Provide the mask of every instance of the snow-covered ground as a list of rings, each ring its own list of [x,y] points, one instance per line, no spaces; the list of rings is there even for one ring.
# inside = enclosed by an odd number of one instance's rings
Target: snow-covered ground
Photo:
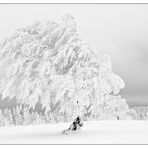
[[[26,126],[0,127],[0,144],[148,144],[148,122],[146,121],[91,121],[87,122],[84,122],[85,125],[81,131],[68,135],[62,135],[61,132],[62,131],[68,127],[69,127],[69,123],[47,124]]]

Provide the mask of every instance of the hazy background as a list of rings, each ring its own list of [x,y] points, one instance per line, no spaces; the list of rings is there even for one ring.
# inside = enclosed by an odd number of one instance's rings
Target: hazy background
[[[122,96],[127,99],[128,103],[132,105],[148,105],[148,4],[45,4],[0,4],[0,39],[8,35],[10,31],[14,30],[22,26],[28,25],[36,20],[40,20],[49,19],[60,22],[61,16],[65,14],[65,13],[69,13],[75,17],[78,24],[79,31],[82,35],[87,37],[96,44],[97,49],[103,54],[109,54],[112,58],[113,71],[122,77],[126,84],[125,89],[121,91]],[[7,102],[0,102],[0,107],[5,106]],[[13,104],[12,100],[9,104]]]

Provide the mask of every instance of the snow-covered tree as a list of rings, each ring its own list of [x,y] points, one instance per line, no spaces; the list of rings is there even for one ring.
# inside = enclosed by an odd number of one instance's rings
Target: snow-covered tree
[[[2,110],[0,110],[0,126],[4,126],[5,125],[4,120],[4,116]]]
[[[76,22],[72,16],[67,13],[63,18],[63,20],[61,24],[51,21],[38,22],[23,28],[18,29],[14,32],[1,43],[0,50],[0,67],[3,71],[0,78],[0,91],[3,100],[7,97],[11,98],[16,98],[19,103],[28,105],[29,108],[34,108],[39,101],[44,109],[52,115],[54,115],[57,121],[61,120],[66,121],[74,119],[77,115],[82,116],[88,112],[92,114],[99,112],[99,106],[114,112],[115,108],[119,109],[122,105],[127,107],[126,103],[118,96],[120,89],[124,88],[125,84],[121,78],[113,72],[110,57],[105,55],[100,55],[98,51],[94,47],[92,43],[82,38],[79,33]]]
[[[32,117],[31,115],[32,123],[33,124],[39,124],[43,123],[43,122],[40,115],[36,112],[32,112]]]
[[[23,124],[26,125],[30,124],[31,122],[31,115],[29,111],[29,108],[28,107],[24,107],[23,110]]]
[[[24,121],[22,114],[23,116],[22,107],[21,105],[15,105],[17,106],[13,108],[12,111],[12,117],[15,125],[22,125],[23,123],[23,119]]]
[[[12,125],[13,124],[13,120],[11,112],[11,110],[7,108],[3,110],[5,111],[3,113],[4,119],[4,120],[6,127],[8,125]]]

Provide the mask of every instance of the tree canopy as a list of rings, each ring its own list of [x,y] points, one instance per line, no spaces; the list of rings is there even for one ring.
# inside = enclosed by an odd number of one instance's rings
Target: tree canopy
[[[126,101],[117,95],[125,85],[123,80],[113,72],[110,57],[106,55],[100,55],[98,50],[94,48],[91,42],[83,39],[81,37],[74,19],[70,14],[66,14],[63,18],[61,25],[53,21],[49,21],[37,22],[31,25],[16,30],[1,43],[0,48],[0,66],[1,70],[0,79],[0,93],[2,96],[2,100],[8,97],[11,99],[16,98],[19,103],[25,104],[33,108],[39,101],[45,109],[52,112],[57,111],[58,114],[65,114],[72,117],[78,114],[83,115],[86,111],[86,110],[93,114],[99,110],[99,106],[110,110],[111,107],[119,106],[118,109],[122,106],[118,104],[122,104],[127,107]]]

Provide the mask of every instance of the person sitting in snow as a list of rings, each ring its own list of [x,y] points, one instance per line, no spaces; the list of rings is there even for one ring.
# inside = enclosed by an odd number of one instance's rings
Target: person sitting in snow
[[[83,123],[80,117],[78,116],[76,119],[77,126],[82,127],[83,125]]]
[[[80,129],[83,125],[81,118],[78,116],[70,126],[67,130],[63,131],[63,133],[67,133],[69,131],[73,131],[80,130]]]
[[[80,129],[83,125],[81,118],[78,116],[75,120],[71,125],[68,130],[70,130],[75,131]]]

